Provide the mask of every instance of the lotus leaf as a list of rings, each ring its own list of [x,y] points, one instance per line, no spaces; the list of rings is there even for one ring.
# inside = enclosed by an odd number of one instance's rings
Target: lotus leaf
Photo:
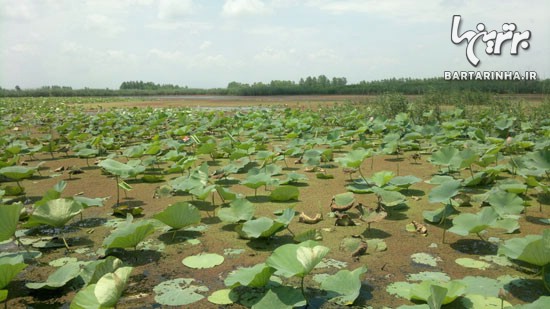
[[[294,186],[285,185],[283,186],[278,187],[271,192],[270,199],[273,201],[277,201],[279,202],[293,200],[297,200],[299,196],[299,190],[298,188]]]
[[[227,287],[233,288],[240,285],[244,286],[253,287],[260,287],[264,286],[268,283],[271,276],[275,271],[275,269],[266,265],[265,263],[261,263],[251,267],[238,269],[230,273],[227,277],[224,282]]]
[[[22,209],[23,209],[23,205],[19,203],[8,205],[0,205],[0,242],[11,239],[14,235],[16,230],[19,219],[20,214]]]
[[[423,211],[423,218],[428,221],[433,223],[437,223],[446,218],[452,215],[459,213],[451,204],[446,204],[446,205],[442,207],[432,211]]]
[[[31,289],[43,289],[41,288],[50,289],[56,289],[64,286],[70,281],[75,278],[81,273],[80,264],[76,263],[69,263],[62,266],[54,272],[48,276],[46,282],[38,283],[27,283],[26,286]]]
[[[333,301],[341,305],[351,305],[359,295],[362,283],[360,278],[367,270],[367,268],[363,266],[351,271],[345,269],[339,271],[335,274],[327,277],[321,284],[321,289],[329,292],[328,297]]]
[[[433,297],[436,299],[434,301],[439,303],[443,305],[448,304],[452,302],[457,298],[463,295],[466,289],[465,285],[459,281],[452,281],[440,283],[432,281],[423,281],[422,283],[416,284],[411,287],[410,294],[410,300],[419,300],[428,301],[429,297]],[[435,289],[432,287],[436,287]]]
[[[434,188],[430,192],[428,196],[429,202],[434,203],[442,202],[443,203],[448,203],[451,198],[458,194],[460,186],[461,186],[461,182],[457,180],[452,180],[445,182]]]
[[[236,223],[242,221],[247,221],[253,218],[255,210],[254,204],[245,199],[237,199],[232,201],[229,208],[221,208],[218,212],[218,216],[222,221],[230,223]]]
[[[257,309],[270,308],[291,309],[296,307],[300,307],[306,304],[306,301],[300,290],[287,286],[279,286],[269,289],[265,295],[257,302],[250,308]]]
[[[278,222],[266,217],[261,217],[257,219],[250,220],[241,225],[238,231],[241,236],[245,238],[265,238],[270,237],[281,230],[285,228],[285,224]]]
[[[194,224],[198,224],[201,218],[199,210],[194,206],[186,202],[178,202],[169,206],[161,212],[154,215],[153,218],[158,220],[174,229],[180,229]]]
[[[188,267],[198,269],[206,268],[210,268],[214,267],[223,263],[224,257],[220,255],[211,253],[203,253],[201,254],[187,257],[182,260],[183,264]]]
[[[345,193],[337,194],[333,196],[333,199],[336,205],[339,206],[345,206],[350,204],[354,202],[355,200],[354,194],[351,192],[347,192]]]
[[[412,185],[412,184],[417,183],[421,181],[421,179],[415,176],[410,175],[406,176],[397,176],[392,178],[388,183],[394,186],[406,189]]]
[[[37,169],[29,167],[23,166],[7,166],[9,167],[4,167],[0,169],[0,175],[2,175],[10,179],[18,181],[24,179],[29,178],[33,175],[36,170]]]
[[[154,293],[155,291],[155,301],[166,306],[182,306],[194,303],[204,298],[205,297],[197,292],[206,292],[209,290],[206,286],[196,285],[192,284],[195,279],[187,278],[179,278],[162,282],[153,288]]]
[[[373,187],[372,191],[380,198],[380,202],[386,206],[396,206],[405,202],[406,201],[406,197],[402,194],[399,192],[395,191],[391,191],[385,190],[381,188],[375,187]]]
[[[137,222],[132,222],[133,217],[129,214],[127,214],[127,221],[119,226],[116,230],[111,233],[103,242],[103,247],[108,248],[128,248],[132,247],[134,248],[143,240],[149,235],[153,233],[155,229],[153,224],[146,220]]]
[[[84,266],[80,275],[86,285],[97,283],[98,280],[105,274],[113,272],[124,264],[120,259],[112,256],[108,256],[104,259],[91,262]]]
[[[539,266],[543,266],[550,263],[550,229],[544,229],[541,235],[528,235],[522,238],[513,238],[506,241],[501,245],[499,247],[498,253],[505,255],[509,258],[522,261]]]
[[[95,308],[99,309],[114,308],[126,286],[133,267],[121,267],[113,272],[109,272],[105,274],[94,283],[87,286],[78,292],[73,299],[70,306],[71,309],[88,309]]]
[[[24,226],[31,227],[44,224],[59,228],[62,227],[75,216],[82,212],[82,207],[80,203],[72,199],[59,198],[59,199],[50,200],[46,204],[36,208],[30,217],[28,221]]]
[[[371,177],[371,181],[377,186],[382,187],[389,183],[395,176],[394,172],[388,171],[380,171],[376,173]]]
[[[24,263],[23,255],[15,255],[13,256],[6,256],[0,257],[0,290],[4,289],[22,270],[26,268],[27,264]]]
[[[355,168],[360,168],[361,165],[365,159],[371,156],[372,156],[372,150],[358,149],[350,151],[345,156],[333,159],[344,167]]]
[[[486,207],[476,214],[467,213],[463,213],[459,215],[453,219],[453,225],[448,231],[462,236],[466,236],[471,233],[477,234],[482,231],[491,226],[495,223],[498,218],[498,215],[492,208]]]
[[[223,289],[214,292],[208,297],[208,301],[214,304],[221,305],[228,305],[233,303],[237,300],[231,292],[233,290],[229,289]]]
[[[118,176],[122,178],[134,177],[144,172],[146,168],[142,165],[133,166],[129,164],[122,163],[112,159],[106,159],[99,162],[98,166],[102,167],[108,172],[114,175]]]
[[[518,196],[514,193],[499,190],[499,191],[490,194],[487,201],[493,208],[497,213],[501,217],[508,215],[518,215],[522,213],[524,209],[523,203],[524,203],[523,199]]]
[[[271,256],[266,261],[266,265],[277,269],[277,272],[286,277],[290,277],[294,276],[303,277],[309,273],[317,263],[319,263],[324,256],[328,253],[329,249],[325,247],[317,245],[316,241],[307,241],[299,244],[286,244],[275,249]]]

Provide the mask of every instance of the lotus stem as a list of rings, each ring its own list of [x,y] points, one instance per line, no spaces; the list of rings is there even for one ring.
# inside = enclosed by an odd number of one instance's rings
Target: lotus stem
[[[304,283],[305,276],[304,275],[301,279],[301,291],[304,298],[306,302],[306,304],[305,308],[308,308],[309,306],[309,302],[307,296],[305,292]]]
[[[120,193],[119,191],[120,189],[118,185],[118,177],[119,176],[115,175],[116,186],[117,190],[117,204],[115,205],[119,206],[120,197]]]
[[[65,246],[67,250],[67,251],[71,251],[69,246],[64,236],[62,236],[62,239]]]

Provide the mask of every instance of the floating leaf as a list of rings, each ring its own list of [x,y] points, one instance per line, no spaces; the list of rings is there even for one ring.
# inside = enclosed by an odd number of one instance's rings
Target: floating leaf
[[[415,284],[411,287],[410,294],[410,300],[420,300],[427,301],[432,295],[437,298],[441,298],[440,303],[444,305],[453,302],[457,298],[464,294],[466,287],[464,284],[459,281],[454,281],[444,282],[440,283],[432,281],[424,281],[420,283]],[[433,286],[443,288],[441,289],[435,288],[437,289],[432,288]]]
[[[187,257],[182,260],[183,264],[188,267],[197,269],[210,268],[214,267],[223,263],[224,257],[220,255],[211,253],[200,253],[202,254]]]
[[[155,293],[155,301],[162,305],[169,306],[182,306],[191,304],[204,298],[205,297],[198,292],[206,292],[209,290],[206,286],[194,285],[192,284],[195,279],[189,278],[177,278],[179,279],[168,280],[161,283],[154,287],[153,290]]]
[[[213,292],[208,298],[207,298],[209,302],[219,305],[228,305],[234,303],[237,299],[234,297],[232,297],[231,289],[224,289]]]
[[[435,267],[436,265],[437,267],[437,259],[431,255],[426,253],[416,253],[411,255],[413,262],[420,264],[422,264]]]
[[[477,269],[484,270],[490,267],[490,264],[485,262],[476,260],[469,258],[456,258],[455,262],[460,265],[467,268],[473,268]]]
[[[467,294],[460,297],[459,301],[463,308],[467,309],[488,308],[510,308],[513,306],[508,302],[497,297],[472,294]],[[518,308],[516,305],[512,308]],[[523,309],[523,306],[518,307]],[[544,308],[542,307],[535,307],[538,308]]]

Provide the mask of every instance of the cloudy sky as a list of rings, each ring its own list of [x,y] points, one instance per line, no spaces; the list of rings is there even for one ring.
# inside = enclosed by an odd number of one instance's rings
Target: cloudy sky
[[[443,71],[476,70],[536,71],[543,78],[550,78],[550,24],[548,20],[550,2],[546,0],[509,1],[427,0],[420,1],[400,0],[375,1],[371,0],[201,0],[0,0],[0,87],[12,89],[17,85],[23,88],[33,88],[45,85],[61,85],[76,88],[118,88],[122,81],[139,80],[199,87],[226,87],[230,81],[252,83],[257,81],[266,82],[277,79],[298,81],[300,77],[323,75],[345,77],[352,83],[395,77],[443,77]],[[515,22],[519,31],[531,30],[532,34],[529,50],[520,49],[518,56],[510,56],[510,43],[504,45],[501,57],[484,54],[485,44],[479,41],[475,48],[482,63],[476,68],[471,66],[465,57],[466,45],[454,45],[451,41],[451,21],[454,14],[462,15],[461,33],[473,29],[482,21],[488,30],[501,31],[503,23]]]

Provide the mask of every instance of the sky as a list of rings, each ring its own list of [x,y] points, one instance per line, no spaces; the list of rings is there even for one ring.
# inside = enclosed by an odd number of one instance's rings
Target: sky
[[[509,1],[425,0],[421,1],[399,0],[374,1],[370,0],[155,0],[0,0],[0,87],[10,89],[19,86],[24,89],[48,85],[117,89],[123,81],[141,81],[201,88],[226,87],[231,80],[244,83],[267,82],[274,80],[297,80],[308,76],[347,77],[348,83],[403,77],[422,78],[443,76],[443,71],[535,71],[540,78],[550,78],[550,0]],[[474,46],[481,63],[475,68],[466,59],[466,41],[459,45],[451,41],[452,15],[461,15],[460,34],[468,30],[476,31],[477,23],[483,23],[487,31],[501,31],[504,23],[515,23],[518,32],[531,31],[528,50],[520,48],[517,55],[510,55],[511,42],[503,44],[501,56],[485,54],[486,44],[480,38]]]

